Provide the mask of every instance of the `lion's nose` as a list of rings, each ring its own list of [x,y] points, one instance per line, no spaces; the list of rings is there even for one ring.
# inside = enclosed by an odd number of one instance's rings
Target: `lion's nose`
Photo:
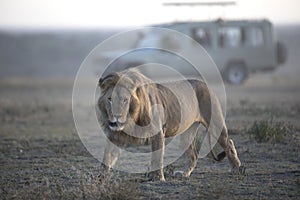
[[[120,114],[114,114],[114,117],[118,119],[122,117],[122,115]]]
[[[122,119],[122,115],[114,115],[115,120],[120,123],[124,123]]]
[[[114,117],[114,121],[119,121],[120,118],[121,120],[121,115],[118,115],[114,114],[113,117]]]

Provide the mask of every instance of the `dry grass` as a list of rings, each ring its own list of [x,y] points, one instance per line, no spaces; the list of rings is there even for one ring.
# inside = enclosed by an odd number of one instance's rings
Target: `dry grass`
[[[98,182],[100,163],[90,155],[81,142],[75,130],[73,120],[70,100],[72,88],[67,86],[59,87],[59,83],[51,85],[44,84],[41,89],[38,84],[27,85],[22,83],[6,84],[10,87],[5,87],[0,84],[0,132],[1,136],[0,145],[0,199],[200,199],[297,199],[299,195],[299,156],[300,146],[299,133],[293,131],[289,133],[293,138],[275,146],[270,143],[259,143],[249,140],[248,135],[242,134],[242,129],[237,128],[235,134],[230,134],[234,140],[241,159],[247,168],[247,175],[243,179],[228,174],[229,165],[227,161],[219,163],[213,162],[211,158],[200,159],[197,166],[190,178],[178,180],[166,175],[166,182],[151,182],[139,181],[143,176],[139,174],[135,175],[113,172],[111,179],[103,185]],[[229,119],[242,128],[240,116],[249,104],[245,103],[243,110],[236,109],[238,117]],[[254,121],[259,113],[252,114],[249,110],[248,116]],[[267,125],[273,128],[277,126],[275,122],[268,121]],[[260,131],[263,126],[257,121],[256,125]],[[165,169],[170,171],[181,170],[181,168]],[[50,93],[52,100],[47,98]],[[232,112],[230,116],[234,116]]]
[[[67,176],[65,173],[66,177],[64,177],[65,181],[60,182],[56,176],[56,181],[50,177],[46,176],[42,177],[37,177],[32,176],[29,178],[20,178],[19,183],[14,184],[10,182],[6,185],[2,185],[0,192],[2,198],[7,199],[106,199],[114,200],[121,199],[137,199],[141,194],[137,183],[130,181],[123,180],[119,179],[114,179],[110,181],[105,183],[101,183],[97,181],[97,177],[91,177],[90,174],[77,174],[77,177],[74,177],[74,173],[71,178],[69,173]]]
[[[292,126],[287,124],[288,123],[280,122],[275,122],[272,116],[270,119],[266,119],[258,121],[254,121],[254,122],[250,128],[248,128],[247,132],[250,136],[252,138],[259,142],[269,142],[273,144],[280,143],[278,142],[283,142],[285,138],[292,130]]]

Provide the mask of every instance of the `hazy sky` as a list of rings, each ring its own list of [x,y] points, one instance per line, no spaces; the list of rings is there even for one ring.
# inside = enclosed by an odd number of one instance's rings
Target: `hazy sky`
[[[128,0],[126,1],[118,0],[30,0],[0,0],[0,27],[4,27],[55,28],[57,27],[68,28],[114,26],[135,26],[146,25],[164,22],[171,22],[177,20],[197,20],[214,19],[220,17],[229,19],[233,18],[235,19],[246,18],[255,19],[267,18],[276,23],[300,23],[300,0],[236,0],[237,6],[221,7],[164,7],[161,3],[168,2],[208,2],[213,0]],[[223,0],[214,0],[215,1],[225,1]]]

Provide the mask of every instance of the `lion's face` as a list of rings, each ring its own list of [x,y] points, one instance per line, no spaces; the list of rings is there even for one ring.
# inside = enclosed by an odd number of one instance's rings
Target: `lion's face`
[[[149,113],[150,101],[147,97],[147,93],[144,87],[139,87],[140,81],[137,73],[132,73],[137,77],[131,77],[132,74],[124,74],[114,73],[103,78],[100,78],[99,83],[102,95],[100,97],[98,103],[99,108],[101,112],[101,123],[112,131],[124,131],[124,129],[131,130],[134,124],[141,126],[147,126],[150,122]]]
[[[109,89],[104,97],[106,114],[107,114],[109,128],[113,131],[121,131],[123,130],[129,114],[129,109],[131,97],[131,93],[124,87],[115,87]]]

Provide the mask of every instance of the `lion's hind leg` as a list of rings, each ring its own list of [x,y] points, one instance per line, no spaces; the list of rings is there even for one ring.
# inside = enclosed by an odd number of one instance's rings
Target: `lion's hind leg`
[[[197,164],[198,156],[198,154],[195,145],[195,141],[196,141],[195,139],[185,152],[184,155],[184,157],[186,161],[184,165],[184,170],[182,171],[175,171],[174,173],[174,177],[189,177],[191,173],[195,168]]]
[[[175,171],[174,173],[174,177],[178,178],[183,177],[189,177],[192,172],[195,168],[197,164],[198,156],[198,152],[196,148],[196,138],[197,130],[199,126],[199,123],[195,123],[184,133],[182,133],[180,143],[181,141],[181,148],[186,148],[188,145],[188,147],[185,151],[182,157],[184,160],[184,167],[183,171]]]
[[[228,137],[227,127],[226,129],[225,125],[218,140],[218,142],[222,147],[225,151],[228,158],[229,162],[231,166],[231,172],[235,174],[244,174],[245,172],[245,167],[241,165],[241,163],[236,150],[233,140]]]

